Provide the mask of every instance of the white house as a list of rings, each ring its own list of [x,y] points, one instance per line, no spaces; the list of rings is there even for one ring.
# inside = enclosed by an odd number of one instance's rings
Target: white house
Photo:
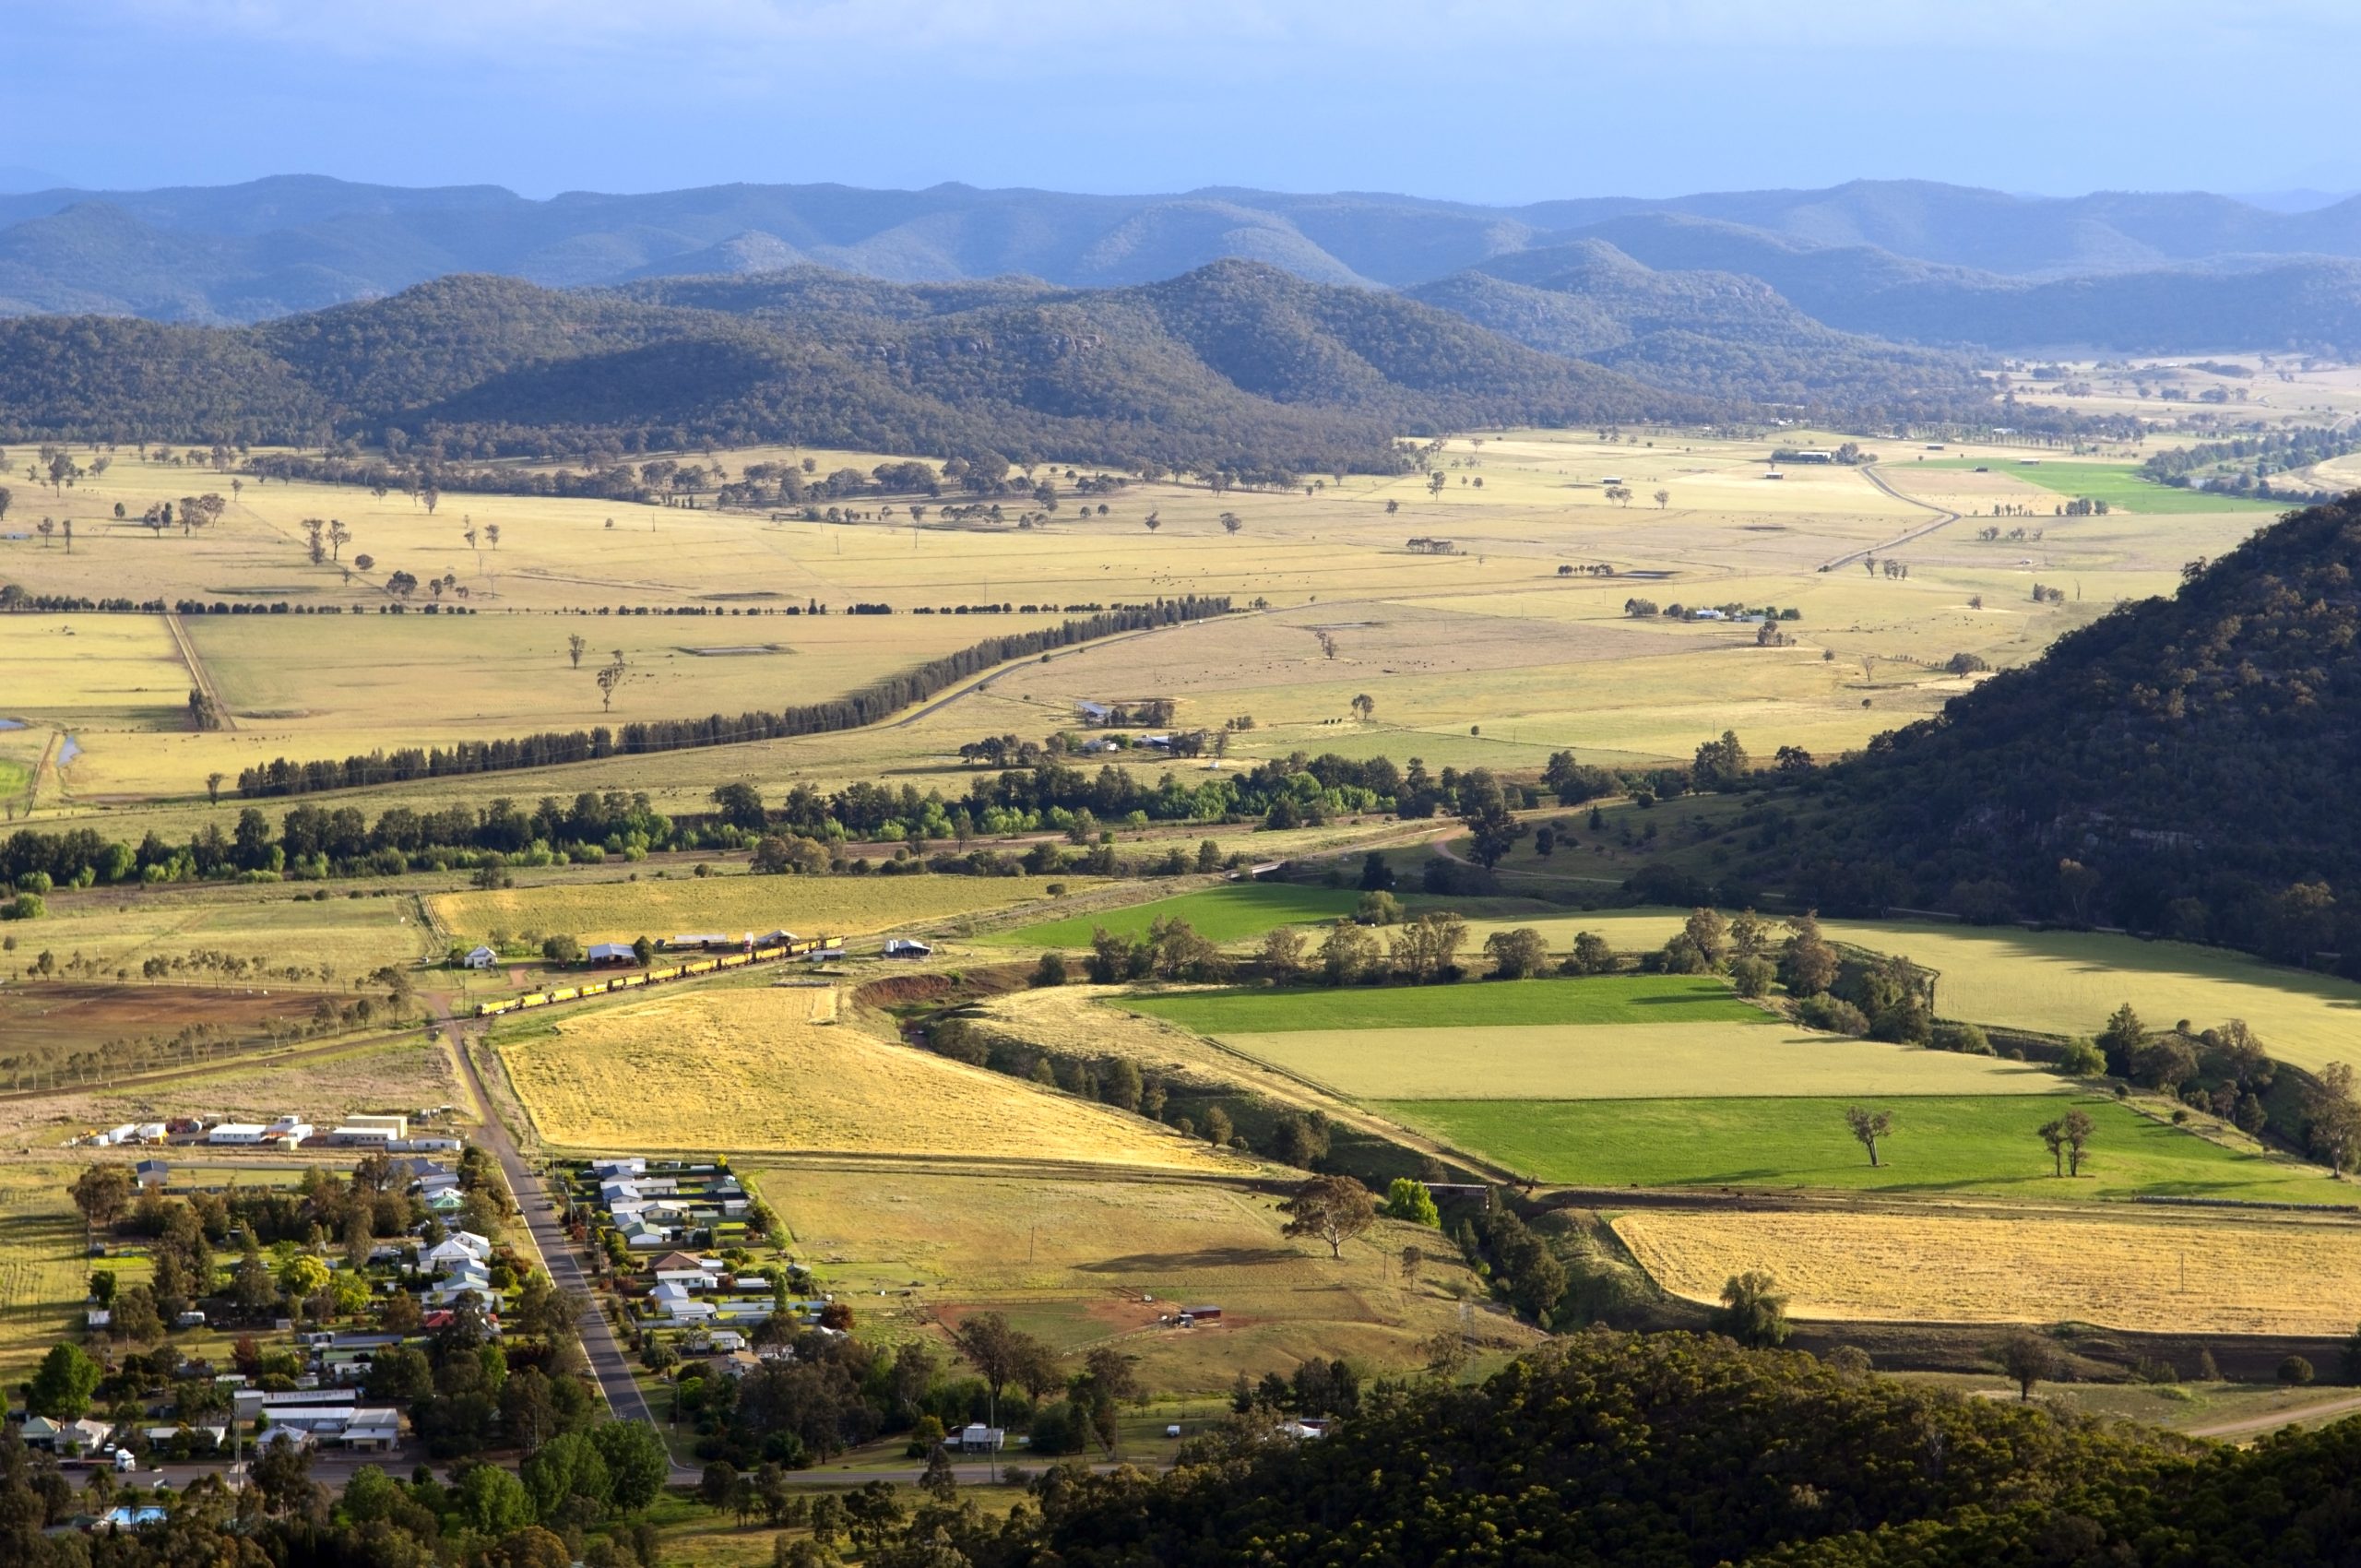
[[[208,1143],[214,1145],[259,1145],[264,1141],[267,1130],[261,1124],[227,1123],[215,1126],[208,1134]]]
[[[686,1287],[674,1283],[658,1284],[650,1293],[649,1300],[653,1312],[677,1322],[695,1322],[711,1318],[715,1310],[711,1304],[696,1299]]]
[[[492,1247],[487,1239],[475,1233],[460,1230],[450,1233],[444,1241],[426,1252],[421,1258],[421,1266],[439,1272],[463,1264],[488,1264]]]
[[[627,1248],[635,1250],[651,1249],[668,1246],[672,1243],[672,1234],[668,1229],[639,1219],[635,1219],[622,1229]]]
[[[488,945],[478,945],[466,954],[460,961],[462,967],[473,969],[485,970],[494,967],[498,960],[498,954]]]
[[[602,1179],[617,1175],[637,1176],[646,1173],[646,1159],[639,1158],[611,1158],[592,1161],[592,1172]]]

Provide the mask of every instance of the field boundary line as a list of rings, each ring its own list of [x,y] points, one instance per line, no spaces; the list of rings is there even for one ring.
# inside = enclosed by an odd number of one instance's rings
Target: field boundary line
[[[210,701],[223,729],[234,732],[238,727],[227,706],[221,698],[209,672],[187,634],[178,612],[166,609],[160,616],[196,689]]]

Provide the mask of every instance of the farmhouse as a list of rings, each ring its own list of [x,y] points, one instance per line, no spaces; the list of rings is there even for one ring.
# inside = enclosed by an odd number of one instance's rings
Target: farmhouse
[[[169,1179],[169,1168],[165,1161],[152,1158],[139,1160],[134,1168],[135,1182],[142,1192],[164,1188]]]
[[[462,968],[481,970],[487,970],[494,967],[498,959],[498,955],[491,946],[479,944],[464,955],[460,961]]]

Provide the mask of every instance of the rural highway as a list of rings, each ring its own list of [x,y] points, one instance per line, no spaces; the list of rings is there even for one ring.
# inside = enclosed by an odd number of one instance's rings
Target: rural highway
[[[498,1114],[470,1048],[456,1024],[452,1025],[459,1060],[481,1116],[481,1139],[498,1159],[524,1218],[528,1234],[552,1284],[562,1292],[572,1292],[586,1303],[577,1325],[587,1359],[611,1412],[617,1419],[656,1425],[653,1413],[633,1374],[631,1364],[594,1292],[579,1254],[560,1224],[546,1185],[526,1162],[508,1127]],[[675,1462],[671,1465],[671,1479],[677,1483],[694,1483],[701,1472]],[[433,1005],[447,1024],[448,1015],[439,998]]]

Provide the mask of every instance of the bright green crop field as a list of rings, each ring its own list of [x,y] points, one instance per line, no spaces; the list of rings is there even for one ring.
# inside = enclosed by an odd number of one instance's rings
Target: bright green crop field
[[[1972,469],[1979,466],[2068,497],[2085,497],[2106,502],[2110,507],[2151,515],[2288,510],[2286,503],[2227,497],[2156,483],[2139,477],[2134,468],[2118,464],[2046,460],[2028,467],[2005,458],[1989,459],[1946,459],[1909,465],[1913,469]]]
[[[1127,998],[1120,1004],[1208,1035],[1313,1030],[1627,1024],[1740,1023],[1774,1024],[1778,1020],[1738,999],[1724,981],[1710,977],[1611,976],[1592,978],[1403,987],[1226,991]]]
[[[2352,1203],[2353,1190],[2315,1167],[2219,1146],[2106,1099],[2018,1095],[1916,1098],[1857,1102],[1892,1111],[1894,1123],[1874,1170],[1844,1120],[1849,1099],[1801,1098],[1584,1101],[1429,1100],[1384,1102],[1380,1108],[1408,1124],[1541,1181],[1589,1185],[1803,1187],[1894,1192],[1999,1194],[2028,1198],[2170,1195],[2335,1204]],[[2097,1123],[2080,1180],[2058,1180],[2036,1129],[2078,1103]]]
[[[1072,950],[1089,946],[1096,928],[1128,936],[1145,935],[1153,921],[1168,918],[1182,919],[1208,941],[1227,943],[1257,937],[1278,926],[1328,921],[1351,914],[1362,895],[1354,890],[1309,887],[1275,883],[1238,883],[1089,915],[1032,925],[1000,935],[999,942]]]

